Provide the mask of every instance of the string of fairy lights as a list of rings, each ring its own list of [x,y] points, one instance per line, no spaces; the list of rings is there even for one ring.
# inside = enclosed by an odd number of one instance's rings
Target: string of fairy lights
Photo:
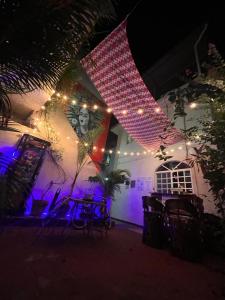
[[[135,151],[123,151],[111,149],[100,148],[95,145],[90,145],[86,142],[77,140],[77,138],[71,138],[70,136],[66,136],[65,139],[72,142],[77,144],[81,143],[87,148],[91,146],[90,150],[94,153],[98,152],[111,154],[117,155],[123,157],[145,157],[149,155],[154,156],[162,152],[158,150],[156,151],[151,150]],[[46,102],[52,101],[53,98],[64,101],[65,103],[69,103],[73,105],[80,105],[75,99],[72,99],[66,95],[52,90],[52,97]],[[96,110],[100,109],[108,113],[114,113],[110,107],[99,106],[101,105],[93,103],[95,104],[90,105],[87,103],[82,103],[80,106],[85,109],[89,109]],[[164,151],[168,155],[173,153],[177,150],[181,150],[188,146],[192,145],[192,141],[186,141],[183,146],[172,147],[170,150]],[[33,125],[35,127],[31,129],[34,134],[40,132],[39,126],[43,125],[43,121],[37,117],[34,121]],[[143,108],[139,108],[136,112],[141,116],[145,112]],[[192,109],[197,107],[197,103],[193,102],[188,106]],[[130,112],[127,110],[123,110],[121,114],[126,115]],[[42,111],[46,111],[46,106],[44,105],[40,107]],[[155,110],[156,113],[159,113],[161,110],[158,106]],[[30,132],[27,128],[24,132],[25,134]],[[60,132],[55,132],[58,137],[60,136]],[[200,138],[197,134],[196,136],[196,141]],[[48,130],[53,131],[49,125]]]
[[[89,105],[86,103],[82,103],[81,106],[82,108],[87,109],[91,109],[95,111],[99,109],[103,110],[104,112],[104,109],[106,113],[113,113],[113,112],[112,108],[103,106],[98,105],[100,104],[95,104]],[[52,96],[51,97],[55,97],[63,99],[65,101],[71,101],[69,102],[73,105],[79,105],[79,104],[75,99],[71,99],[68,96],[61,93],[57,92],[53,90],[52,92]],[[136,112],[139,115],[141,115],[145,113],[145,110],[141,107],[137,109]],[[197,103],[193,102],[188,106],[192,109],[196,108],[197,107]],[[128,109],[124,109],[123,111],[122,109],[122,114],[125,115],[129,114],[129,110]],[[161,108],[160,107],[156,107],[158,108],[155,108],[155,113],[159,113],[161,112]],[[42,111],[43,110],[47,109],[46,108],[45,105],[41,106]],[[51,101],[51,98],[50,99],[47,101]]]

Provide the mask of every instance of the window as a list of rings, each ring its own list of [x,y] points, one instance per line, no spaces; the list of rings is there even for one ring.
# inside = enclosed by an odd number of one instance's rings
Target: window
[[[156,171],[156,181],[157,191],[163,193],[170,193],[177,189],[177,191],[180,189],[184,191],[184,192],[193,193],[192,186],[191,171],[189,165],[185,163],[177,161],[171,161],[166,163],[165,163],[158,167]]]

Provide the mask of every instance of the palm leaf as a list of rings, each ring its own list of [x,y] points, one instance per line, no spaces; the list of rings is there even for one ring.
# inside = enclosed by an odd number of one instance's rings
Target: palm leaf
[[[95,25],[99,21],[107,17],[112,16],[113,12],[112,6],[110,0],[81,0],[77,1],[73,0],[62,1],[58,0],[38,0],[34,1],[26,0],[0,0],[0,88],[6,93],[23,93],[38,88],[50,88],[55,87],[65,68],[71,60],[77,60],[82,45],[87,40]],[[10,111],[9,104],[5,96],[2,97],[0,92],[0,114],[7,118]]]

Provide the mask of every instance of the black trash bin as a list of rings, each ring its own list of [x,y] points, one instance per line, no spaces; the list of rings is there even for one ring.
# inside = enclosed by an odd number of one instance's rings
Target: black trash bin
[[[155,198],[153,197],[143,196],[142,199],[143,200],[144,216],[143,238],[142,239],[144,244],[145,244],[158,249],[163,248],[164,243],[163,222],[163,207],[162,203]]]
[[[196,209],[187,199],[168,199],[165,204],[165,213],[166,227],[169,240],[169,246],[171,251],[174,255],[187,260],[194,261],[199,260],[202,256],[202,240],[200,226],[200,218]]]

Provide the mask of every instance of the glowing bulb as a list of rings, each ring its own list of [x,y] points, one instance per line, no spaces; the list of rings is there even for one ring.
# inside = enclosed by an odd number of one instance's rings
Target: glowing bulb
[[[182,150],[182,146],[179,146],[178,149],[181,150]]]
[[[120,151],[117,151],[117,154],[120,154]]]
[[[159,113],[161,110],[158,106],[155,110],[156,113]]]
[[[172,152],[174,152],[174,149],[169,150]]]
[[[41,109],[44,110],[45,110],[45,106],[41,106]]]
[[[129,154],[132,156],[135,154],[132,152]]]
[[[191,109],[196,108],[197,104],[195,103],[191,103],[190,106],[190,108],[193,108]]]
[[[75,105],[76,104],[76,100],[72,100],[72,104]]]
[[[60,93],[57,93],[56,96],[59,97],[60,97]]]
[[[88,143],[84,143],[84,146],[87,147],[88,145]]]
[[[93,146],[93,150],[97,150],[97,147],[95,146]]]
[[[55,90],[52,90],[52,94],[55,94]]]
[[[99,106],[95,105],[93,107],[94,110],[98,109],[98,107]]]
[[[191,145],[191,142],[189,141],[185,144],[187,145]]]
[[[100,150],[103,152],[106,150],[103,148]]]
[[[141,154],[138,152],[135,154],[138,156]]]
[[[109,153],[112,154],[114,152],[111,150],[109,150]]]
[[[107,111],[109,113],[113,112],[112,111],[112,109],[111,108],[107,108],[106,112]]]
[[[127,114],[127,110],[123,110],[122,113],[124,115],[126,115]]]
[[[67,97],[66,94],[65,96],[64,94],[63,99],[65,99],[66,101]]]
[[[127,152],[124,152],[125,157],[127,154]]]
[[[86,109],[87,108],[87,104],[83,104],[83,108]]]
[[[144,110],[142,109],[138,109],[137,113],[139,114],[143,114],[144,112]]]
[[[145,155],[148,153],[145,151],[142,153]]]

